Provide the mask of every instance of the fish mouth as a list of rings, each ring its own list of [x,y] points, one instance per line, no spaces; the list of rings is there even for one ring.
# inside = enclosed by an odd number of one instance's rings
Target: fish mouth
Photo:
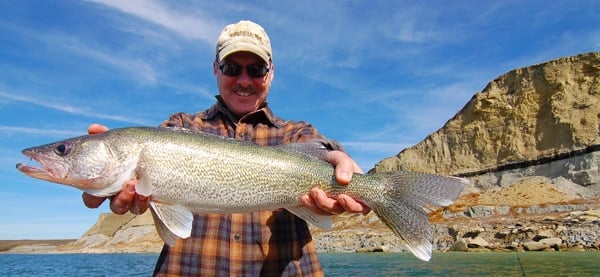
[[[50,175],[48,171],[45,169],[28,165],[23,163],[17,163],[16,166],[17,169],[23,173],[27,175],[41,175],[39,174],[46,175]]]
[[[43,165],[37,158],[33,151],[28,150],[30,149],[26,149],[22,151],[22,153],[33,161],[34,160],[39,163],[44,167],[37,167],[22,163],[18,163],[16,164],[16,168],[20,171],[25,174],[33,177],[46,175],[51,176],[50,172],[47,167],[43,166]]]
[[[26,175],[34,178],[43,180],[51,182],[63,184],[67,184],[66,180],[61,178],[57,178],[50,173],[52,172],[50,172],[44,168],[37,167],[28,165],[23,163],[17,163],[16,166],[17,170],[18,170]]]
[[[34,166],[23,163],[16,163],[16,169],[28,176],[38,179],[60,184],[71,184],[72,182],[65,178],[60,176],[56,171],[46,166],[33,151],[29,151],[27,149],[22,151],[23,154],[33,160],[37,161],[42,166]]]
[[[69,163],[63,160],[44,153],[40,153],[33,148],[23,150],[22,153],[33,161],[39,162],[39,166],[30,165],[23,163],[16,163],[16,169],[28,176],[33,178],[58,184],[72,186],[84,190],[88,188],[91,189],[95,189],[99,186],[96,184],[97,178],[90,178],[82,179],[76,174],[71,174]]]

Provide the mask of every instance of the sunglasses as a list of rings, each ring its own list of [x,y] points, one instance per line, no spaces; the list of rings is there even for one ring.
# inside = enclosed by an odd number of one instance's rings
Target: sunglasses
[[[218,66],[219,69],[224,75],[232,77],[236,77],[241,75],[243,69],[246,68],[247,73],[250,77],[255,78],[261,78],[267,75],[269,71],[269,67],[267,65],[260,63],[247,66],[242,66],[237,64],[231,63],[223,63]]]

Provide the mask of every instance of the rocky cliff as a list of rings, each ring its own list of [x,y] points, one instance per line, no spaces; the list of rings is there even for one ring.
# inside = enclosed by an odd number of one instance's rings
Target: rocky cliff
[[[599,131],[600,121],[600,53],[589,53],[571,57],[563,58],[532,66],[511,71],[490,82],[481,92],[475,94],[462,110],[437,131],[418,144],[402,151],[395,157],[384,160],[376,165],[376,171],[410,170],[456,175],[495,169],[513,164],[542,163],[549,159],[567,156],[579,156],[579,153],[595,151],[600,141]]]
[[[431,172],[467,177],[471,180],[471,185],[454,205],[432,216],[439,219],[437,249],[467,250],[472,249],[524,249],[529,250],[575,248],[596,249],[600,246],[600,220],[598,216],[600,188],[600,53],[595,52],[563,58],[509,72],[490,82],[482,91],[475,94],[462,110],[437,131],[415,146],[403,150],[397,156],[380,161],[372,171],[378,172],[399,170]],[[539,242],[549,238],[553,243]]]
[[[600,245],[600,170],[600,53],[587,53],[514,70],[495,79],[469,101],[462,110],[437,131],[415,146],[403,150],[396,156],[380,161],[372,171],[378,172],[403,170],[429,172],[467,177],[472,183],[454,205],[433,212],[430,217],[436,228],[435,246],[437,250],[486,251],[493,249],[553,250],[574,249],[598,249]],[[50,249],[44,248],[44,252],[158,252],[162,244],[155,232],[149,215],[136,216],[102,215],[98,223],[76,242]],[[333,231],[313,230],[315,243],[320,251],[402,251],[398,240],[372,213],[368,216],[344,215],[336,218]],[[35,251],[31,247],[14,251]]]

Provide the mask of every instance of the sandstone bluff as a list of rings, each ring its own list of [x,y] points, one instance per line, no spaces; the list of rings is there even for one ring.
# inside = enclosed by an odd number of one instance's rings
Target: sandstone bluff
[[[439,173],[469,178],[472,183],[454,205],[431,213],[430,217],[436,228],[434,246],[439,251],[488,251],[523,250],[530,251],[597,250],[600,246],[600,134],[600,53],[594,52],[559,59],[511,71],[490,82],[481,92],[476,93],[462,109],[440,129],[412,147],[402,150],[398,155],[379,162],[372,171],[378,172],[403,170]],[[158,252],[163,245],[155,232],[150,215],[147,213],[141,216],[101,215],[99,221],[77,241],[59,245],[24,245],[12,248],[10,252]],[[372,213],[368,216],[343,215],[335,220],[334,231],[325,231],[313,228],[314,240],[320,252],[389,251],[403,251],[397,239]]]

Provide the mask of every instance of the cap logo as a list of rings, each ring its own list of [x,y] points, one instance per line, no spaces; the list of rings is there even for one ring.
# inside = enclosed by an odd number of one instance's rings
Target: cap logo
[[[262,37],[259,35],[255,33],[249,31],[245,31],[243,30],[241,31],[237,31],[230,34],[231,37],[243,36],[246,37],[253,37],[258,40],[262,43],[264,43]]]

